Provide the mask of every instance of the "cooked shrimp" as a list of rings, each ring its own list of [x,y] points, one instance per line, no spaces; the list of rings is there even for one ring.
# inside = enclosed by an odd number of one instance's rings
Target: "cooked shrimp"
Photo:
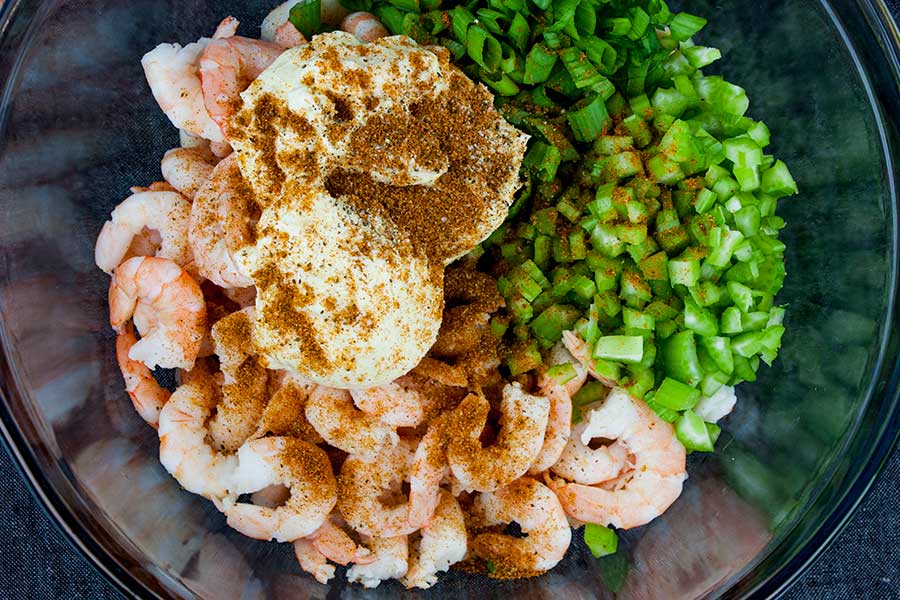
[[[615,386],[616,382],[600,375],[596,370],[591,359],[589,345],[575,332],[570,330],[563,332],[563,341],[566,348],[573,357],[581,363],[583,369],[586,369],[591,376],[600,381],[605,385],[609,387]]]
[[[314,543],[316,549],[332,562],[344,566],[351,563],[366,564],[374,562],[375,558],[369,549],[356,544],[348,534],[331,519],[327,519],[314,535]]]
[[[210,141],[183,129],[179,129],[179,146],[183,148],[189,148],[210,149]]]
[[[419,443],[414,454],[409,476],[409,500],[408,521],[411,527],[418,528],[424,527],[432,517],[440,500],[440,483],[450,472],[445,451],[449,440],[449,429],[446,423],[452,413],[445,413],[431,421],[428,430]]]
[[[142,192],[148,192],[152,191],[155,192],[159,191],[168,192],[177,192],[179,191],[166,181],[156,181],[146,186],[131,186],[129,189],[132,194],[136,194]]]
[[[235,474],[235,490],[238,494],[254,492],[274,484],[281,484],[289,487],[291,495],[283,506],[272,508],[238,502],[225,510],[228,525],[247,536],[262,540],[292,541],[310,535],[322,525],[336,503],[336,485],[330,462],[324,451],[312,444],[291,438],[271,437],[247,441],[238,451],[239,466]]]
[[[283,47],[268,42],[235,36],[212,41],[204,50],[199,60],[203,102],[209,115],[219,126],[226,138],[229,119],[240,102],[240,93],[283,52]]]
[[[553,473],[575,483],[590,485],[601,483],[617,477],[629,467],[628,458],[628,450],[624,443],[618,440],[610,444],[594,449],[588,445],[592,438],[597,437],[590,426],[590,421],[584,420],[572,428],[571,434],[559,459],[550,469]],[[587,406],[586,410],[593,410]]]
[[[452,472],[468,490],[492,491],[515,480],[525,474],[541,450],[548,419],[550,403],[546,397],[530,395],[524,392],[518,384],[510,384],[504,387],[501,405],[501,430],[494,445],[483,448],[479,438],[485,425],[490,407],[488,401],[481,395],[469,394],[456,409],[454,415],[453,433],[449,441],[447,455]]]
[[[693,410],[699,416],[705,421],[710,423],[714,423],[731,413],[737,401],[737,397],[734,388],[730,386],[722,386],[713,395],[702,397]]]
[[[477,535],[472,542],[472,548],[475,555],[484,560],[492,562],[495,567],[495,576],[509,575],[538,574],[554,567],[565,555],[571,540],[571,530],[562,506],[553,491],[544,485],[532,479],[522,478],[495,492],[480,494],[476,499],[470,513],[476,527],[492,527],[517,522],[526,537],[515,537],[501,533],[488,532]]]
[[[290,490],[284,485],[276,484],[264,488],[252,494],[251,499],[252,504],[271,508],[275,508],[284,504],[290,498]]]
[[[321,443],[323,439],[305,417],[305,406],[310,393],[316,388],[315,384],[305,381],[293,374],[287,374],[266,404],[259,422],[258,430],[255,435],[260,437],[266,434],[293,437],[315,444]]]
[[[238,465],[238,457],[221,453],[208,445],[206,424],[217,402],[212,381],[197,380],[180,386],[161,410],[159,418],[160,461],[169,473],[173,475],[183,488],[212,500],[218,504],[233,494],[233,483]]]
[[[177,192],[155,191],[147,191],[133,194],[115,208],[101,230],[95,245],[95,262],[105,273],[110,273],[122,263],[136,237],[141,236],[145,230],[152,230],[160,236],[160,244],[155,253],[158,257],[170,259],[182,267],[191,260],[191,252],[187,237],[191,208],[189,201]]]
[[[116,357],[125,382],[125,388],[131,399],[136,411],[147,423],[156,428],[159,422],[159,413],[171,395],[169,391],[159,385],[149,369],[141,362],[129,358],[128,353],[137,341],[132,325],[126,325],[123,331],[116,338]]]
[[[393,537],[378,537],[365,540],[375,556],[375,560],[368,564],[356,564],[347,570],[347,580],[352,583],[358,582],[367,588],[375,588],[383,581],[400,578],[405,575],[408,569],[408,542],[406,536],[397,536]]]
[[[359,410],[393,427],[415,427],[421,423],[424,417],[424,408],[425,400],[415,386],[415,382],[411,378],[402,377],[394,381],[377,387],[360,390],[350,390],[354,403]]]
[[[235,259],[224,228],[222,216],[229,204],[229,197],[237,192],[232,185],[241,178],[236,159],[229,157],[219,162],[214,169],[210,178],[195,194],[190,216],[189,240],[200,274],[222,288],[243,288],[252,286],[254,281],[241,271]]]
[[[217,27],[212,37],[215,40],[234,36],[236,33],[239,26],[239,22],[234,16],[228,16],[221,21]]]
[[[246,308],[222,318],[212,328],[211,333],[223,376],[222,399],[213,418],[209,424],[210,435],[214,443],[223,450],[233,452],[258,430],[260,420],[269,398],[267,370],[252,351],[252,326],[255,310],[251,308]]]
[[[321,584],[326,584],[334,577],[335,571],[335,566],[329,563],[326,557],[317,550],[312,539],[301,538],[294,541],[293,545],[295,557],[302,570],[310,574]]]
[[[420,362],[412,371],[412,373],[450,387],[460,387],[464,388],[468,385],[468,380],[466,372],[464,368],[458,365],[451,365],[445,362],[429,357],[425,357]]]
[[[174,126],[191,134],[215,142],[224,142],[224,137],[217,123],[212,120],[205,106],[201,85],[199,66],[200,57],[210,42],[206,37],[196,42],[182,47],[178,44],[161,44],[143,56],[141,61],[147,81],[158,104]]]
[[[351,563],[360,564],[369,564],[375,561],[375,556],[368,548],[356,544],[350,536],[337,524],[333,517],[326,520],[318,530],[309,537],[294,541],[294,547],[295,555],[302,569],[309,573],[321,583],[327,583],[334,575],[335,568],[329,562],[344,566]]]
[[[614,388],[599,409],[593,410],[587,415],[590,437],[601,437],[621,441],[633,458],[634,469],[596,487],[575,483],[566,483],[557,487],[556,492],[568,515],[580,521],[612,526],[622,529],[629,529],[649,522],[664,512],[680,495],[686,474],[685,467],[686,451],[676,437],[672,426],[661,419],[642,401],[632,397],[622,388]]]
[[[417,530],[407,522],[408,501],[399,490],[401,484],[408,476],[413,454],[413,445],[407,440],[401,440],[396,446],[384,448],[376,461],[368,462],[357,456],[349,456],[342,465],[338,481],[338,508],[349,525],[359,533],[377,537],[405,535]],[[396,492],[390,499],[384,496],[392,491]]]
[[[364,461],[374,460],[384,446],[392,447],[397,444],[398,436],[392,427],[356,409],[348,391],[335,389],[320,385],[310,395],[306,402],[305,413],[307,420],[326,442]]]
[[[198,148],[174,148],[166,152],[161,162],[161,169],[164,179],[173,187],[186,197],[192,199],[198,190],[210,177],[217,161],[207,147]]]
[[[135,323],[142,337],[129,351],[130,358],[141,362],[151,368],[157,367],[191,369],[198,354],[206,326],[206,313],[203,295],[198,284],[186,271],[170,260],[151,257],[134,257],[121,264],[114,272],[109,290],[110,324],[120,334],[128,322],[138,311],[154,315],[150,323]]]
[[[540,386],[540,394],[548,398],[550,409],[543,444],[537,457],[529,468],[529,473],[536,474],[543,472],[558,461],[570,437],[572,416],[572,402],[566,387],[557,384],[546,376],[542,376],[539,382]]]
[[[340,29],[353,35],[363,42],[370,42],[376,39],[389,36],[390,33],[375,15],[369,12],[355,12],[344,17],[340,24]]]
[[[291,22],[285,22],[275,30],[274,41],[276,44],[284,48],[293,48],[307,43],[307,41],[301,32]]]
[[[551,348],[548,359],[548,365],[555,366],[565,364],[572,364],[576,374],[574,378],[565,383],[565,388],[571,398],[584,384],[587,378],[588,372],[582,360],[576,359],[568,350],[564,342],[560,341]]]
[[[416,587],[426,589],[437,583],[437,572],[447,571],[451,565],[462,560],[466,556],[467,546],[467,535],[464,515],[456,499],[446,491],[441,491],[440,501],[428,524],[422,530],[418,548],[413,547],[410,558],[408,572],[401,582],[408,588]]]

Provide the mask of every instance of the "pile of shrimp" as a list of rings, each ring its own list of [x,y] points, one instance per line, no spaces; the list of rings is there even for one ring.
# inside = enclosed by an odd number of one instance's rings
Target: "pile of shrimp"
[[[574,410],[571,397],[592,376],[584,343],[572,331],[549,353],[548,365],[572,363],[577,377],[561,385],[543,374],[504,381],[495,355],[483,351],[490,315],[504,304],[496,293],[486,299],[466,290],[465,281],[494,280],[464,265],[448,270],[445,321],[433,350],[412,372],[389,384],[369,389],[341,390],[318,385],[291,372],[269,370],[253,350],[254,297],[252,283],[236,266],[229,251],[230,174],[238,167],[230,155],[227,126],[239,93],[286,48],[306,43],[287,18],[291,1],[273,10],[263,24],[263,40],[236,36],[237,20],[225,18],[212,37],[184,47],[165,43],[145,56],[143,64],[154,97],[181,134],[181,146],[167,152],[160,163],[163,180],[132,189],[132,195],[115,208],[96,241],[96,265],[112,276],[109,292],[110,324],[117,334],[116,355],[128,395],[141,418],[158,431],[160,462],[184,489],[211,500],[230,527],[251,538],[292,543],[299,567],[324,584],[344,565],[347,580],[371,587],[395,578],[408,587],[429,588],[452,566],[502,577],[534,576],[553,568],[566,554],[574,528],[592,522],[625,529],[645,524],[663,512],[679,496],[685,476],[685,452],[671,428],[642,401],[613,386],[604,400]],[[323,3],[323,19],[367,41],[388,33],[370,13],[345,14],[337,5]],[[174,393],[160,386],[151,370],[158,367],[178,370]],[[503,529],[514,521],[525,536],[506,535]]]

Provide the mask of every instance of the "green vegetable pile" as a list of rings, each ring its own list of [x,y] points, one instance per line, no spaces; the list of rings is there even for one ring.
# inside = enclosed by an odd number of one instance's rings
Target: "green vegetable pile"
[[[468,256],[496,277],[508,309],[490,320],[493,333],[505,341],[505,365],[512,378],[543,367],[544,354],[572,329],[586,344],[593,372],[604,381],[589,381],[572,397],[574,420],[581,418],[578,408],[604,398],[607,382],[615,382],[646,402],[660,417],[674,425],[676,434],[687,450],[711,452],[721,429],[692,410],[704,398],[714,400],[725,387],[754,380],[761,361],[771,365],[781,345],[785,309],[774,302],[785,278],[784,245],[777,237],[785,222],[775,214],[777,200],[799,191],[785,163],[764,152],[771,138],[767,125],[744,116],[750,104],[745,90],[717,76],[705,76],[701,70],[722,57],[719,49],[697,45],[691,40],[707,23],[701,16],[671,12],[664,0],[475,0],[450,5],[439,0],[341,0],[346,9],[372,11],[393,34],[408,35],[420,43],[445,46],[463,72],[494,90],[496,106],[509,122],[532,135],[522,168],[524,183],[504,224]],[[587,523],[583,536],[612,592],[621,589],[628,567],[612,528]],[[291,10],[291,21],[307,36],[321,30],[318,0],[302,0]],[[545,373],[562,384],[577,376],[572,364],[549,366]]]
[[[542,367],[542,352],[557,343],[565,330],[574,329],[589,346],[595,372],[646,400],[662,419],[674,423],[679,438],[689,450],[712,451],[719,430],[691,411],[702,397],[711,397],[723,386],[754,380],[760,361],[772,364],[784,334],[784,308],[773,304],[784,278],[783,244],[777,236],[786,223],[774,213],[778,199],[798,192],[786,164],[765,152],[770,136],[766,124],[744,116],[750,104],[744,89],[701,70],[721,57],[718,49],[696,45],[691,39],[707,21],[686,13],[673,14],[663,0],[476,0],[448,7],[437,0],[347,0],[348,9],[373,11],[391,32],[448,48],[460,68],[495,91],[497,106],[508,121],[533,136],[522,167],[526,183],[518,195],[506,223],[474,252],[498,279],[509,314],[495,316],[491,327],[511,348],[505,362],[512,377]],[[576,406],[598,399],[600,390],[587,385],[572,399]],[[562,382],[575,372],[559,367],[550,372]]]

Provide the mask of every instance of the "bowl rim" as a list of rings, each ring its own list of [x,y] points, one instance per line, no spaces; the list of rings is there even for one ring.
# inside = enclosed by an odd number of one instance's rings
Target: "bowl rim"
[[[847,482],[842,483],[843,493],[790,556],[775,565],[764,580],[753,580],[752,573],[791,538],[789,531],[769,549],[762,561],[754,564],[724,592],[724,597],[777,597],[793,585],[826,550],[847,524],[880,475],[900,440],[900,315],[896,303],[900,290],[898,263],[900,259],[900,231],[896,158],[900,158],[900,32],[885,0],[856,0],[850,8],[843,6],[844,12],[857,10],[878,47],[875,56],[866,58],[884,61],[893,89],[880,89],[872,83],[855,46],[849,37],[833,0],[818,0],[830,18],[852,57],[867,93],[879,129],[886,166],[887,187],[893,200],[892,216],[890,281],[894,284],[890,291],[881,340],[881,350],[867,394],[867,404],[880,399],[879,429],[873,443],[867,444],[868,458]],[[71,546],[84,556],[88,563],[123,595],[163,599],[162,588],[153,589],[127,565],[121,559],[122,554],[112,552],[86,528],[41,469],[34,451],[8,407],[12,398],[20,402],[24,398],[11,367],[10,347],[5,329],[0,325],[0,443],[12,460],[38,505]],[[13,15],[30,9],[32,19],[47,5],[41,0],[0,0],[0,39],[6,36]],[[3,86],[0,105],[4,105],[21,64],[21,53],[17,53],[6,72],[0,59],[0,82]],[[845,437],[847,444],[859,435],[858,421]],[[820,479],[827,480],[834,476],[833,469]],[[4,128],[4,115],[0,113],[0,133]],[[27,37],[32,28],[30,23],[23,37]]]

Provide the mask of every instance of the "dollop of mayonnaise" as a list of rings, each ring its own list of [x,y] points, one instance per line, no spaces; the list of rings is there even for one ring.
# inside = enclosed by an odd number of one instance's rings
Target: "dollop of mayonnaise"
[[[257,286],[254,346],[269,367],[294,371],[318,383],[344,389],[384,384],[411,370],[434,344],[442,318],[444,265],[473,248],[502,223],[519,183],[518,172],[527,137],[508,125],[492,107],[490,95],[451,65],[446,50],[424,48],[402,35],[364,44],[345,32],[316,35],[309,44],[285,51],[242,95],[243,105],[230,123],[229,136],[244,179],[252,189],[261,210],[255,242],[238,252],[239,267]],[[435,134],[440,124],[433,110],[456,89],[455,106],[486,117],[474,135],[464,127],[451,143]],[[436,197],[444,196],[441,186],[478,199],[471,210],[435,213]],[[491,186],[475,169],[490,173]]]

